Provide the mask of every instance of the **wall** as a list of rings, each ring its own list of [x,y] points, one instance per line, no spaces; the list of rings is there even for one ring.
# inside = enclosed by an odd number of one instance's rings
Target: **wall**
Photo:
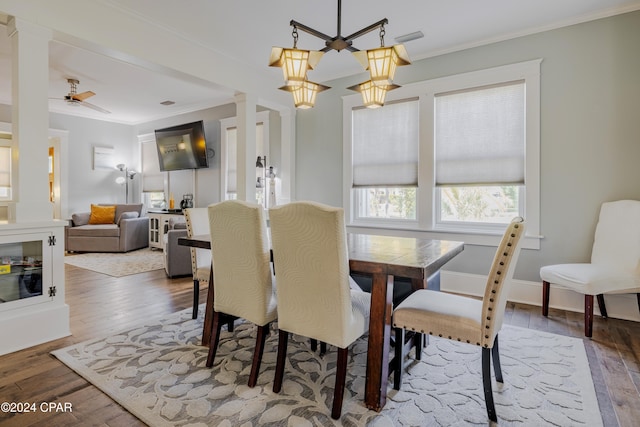
[[[637,51],[640,38],[640,12],[634,12],[414,62],[409,66],[399,68],[396,83],[403,84],[539,58],[543,59],[541,70],[541,229],[544,236],[540,250],[523,250],[514,277],[539,283],[539,268],[546,264],[589,261],[599,206],[602,202],[619,199],[640,199],[640,169],[637,165],[640,160],[640,119],[640,56]],[[363,75],[327,82],[334,89],[319,94],[315,109],[297,112],[297,194],[296,199],[311,199],[338,206],[342,205],[342,96],[354,93],[343,88],[367,79]],[[446,270],[476,274],[487,274],[496,248],[466,245],[464,252],[447,265]],[[409,42],[406,47],[411,55],[411,46]]]

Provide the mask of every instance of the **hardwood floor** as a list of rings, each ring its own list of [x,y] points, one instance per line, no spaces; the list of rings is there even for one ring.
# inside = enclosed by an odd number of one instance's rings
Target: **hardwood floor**
[[[70,403],[73,411],[37,411],[32,413],[12,414],[0,413],[0,426],[143,426],[145,425],[104,394],[48,353],[52,350],[135,326],[145,321],[191,307],[192,301],[192,278],[167,279],[163,270],[117,278],[66,265],[66,299],[70,308],[71,336],[0,357],[0,402],[61,403]],[[640,418],[640,323],[595,317],[593,339],[584,339],[600,408],[605,426],[637,426]],[[548,319],[542,316],[540,307],[509,303],[505,317],[505,323],[583,339],[583,318],[581,314],[551,309]],[[202,287],[199,302],[204,303],[206,299],[206,288]]]

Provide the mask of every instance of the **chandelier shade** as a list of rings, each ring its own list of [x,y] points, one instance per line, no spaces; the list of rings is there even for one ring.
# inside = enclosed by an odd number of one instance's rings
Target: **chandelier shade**
[[[383,106],[384,104],[387,92],[400,87],[401,86],[393,84],[387,85],[376,85],[370,80],[347,88],[359,92],[360,92],[362,96],[363,105],[368,108],[378,108]]]
[[[371,80],[373,84],[383,86],[392,84],[397,66],[401,66],[411,64],[405,47],[401,44],[388,47],[382,46],[378,48],[365,51],[361,51],[353,52],[353,54],[363,67],[370,72]]]
[[[319,92],[330,89],[330,87],[306,80],[299,86],[284,86],[279,88],[279,89],[291,92],[294,100],[294,104],[296,108],[305,109],[312,108],[315,104],[316,97]]]
[[[306,79],[307,71],[314,69],[321,58],[324,52],[304,50],[294,48],[288,48],[272,47],[271,56],[269,66],[281,67],[284,75],[285,85],[290,86],[301,86]]]

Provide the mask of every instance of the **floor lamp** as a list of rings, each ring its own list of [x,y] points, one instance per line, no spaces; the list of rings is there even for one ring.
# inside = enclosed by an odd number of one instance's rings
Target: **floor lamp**
[[[129,192],[129,179],[132,181],[137,172],[134,170],[130,170],[126,168],[125,164],[118,164],[116,167],[119,171],[124,172],[124,176],[119,176],[121,177],[116,178],[116,183],[121,185],[125,184],[125,203],[129,202],[128,194]]]

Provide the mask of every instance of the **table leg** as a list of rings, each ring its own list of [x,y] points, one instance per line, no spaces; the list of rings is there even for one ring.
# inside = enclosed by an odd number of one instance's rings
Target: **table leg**
[[[211,332],[213,323],[213,313],[214,293],[213,266],[212,266],[209,278],[207,297],[205,308],[203,329],[202,340],[201,344],[204,346],[209,346],[211,336]]]
[[[365,391],[365,403],[368,408],[379,412],[384,406],[386,401],[388,378],[391,321],[392,311],[393,283],[393,276],[382,273],[377,273],[373,275],[368,345]]]

